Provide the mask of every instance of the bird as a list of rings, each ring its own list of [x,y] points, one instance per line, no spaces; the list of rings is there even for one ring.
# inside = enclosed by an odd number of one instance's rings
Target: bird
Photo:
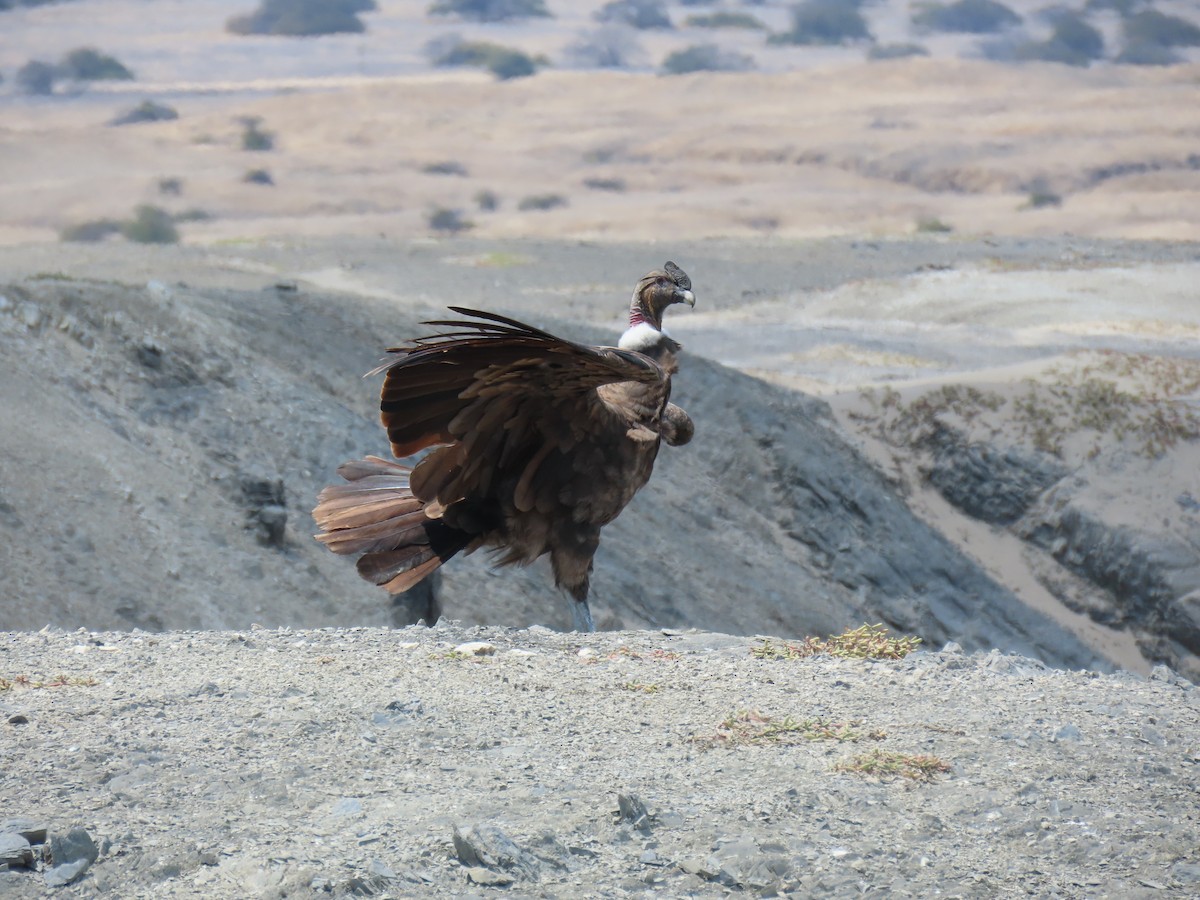
[[[525,565],[548,553],[556,585],[567,595],[575,631],[596,630],[588,601],[593,562],[603,527],[614,520],[649,479],[661,444],[683,446],[693,438],[694,425],[687,413],[669,399],[681,345],[663,330],[663,312],[674,304],[696,305],[691,279],[671,261],[642,277],[633,291],[628,326],[614,348],[575,343],[503,315],[455,306],[448,307],[462,318],[425,322],[443,330],[388,350],[389,357],[370,374],[384,373],[379,413],[396,461],[372,455],[345,463],[336,470],[345,482],[322,489],[312,516],[321,531],[314,537],[336,554],[356,556],[360,576],[396,595],[413,587],[458,554],[489,548],[497,566]],[[397,461],[426,452],[414,465]]]

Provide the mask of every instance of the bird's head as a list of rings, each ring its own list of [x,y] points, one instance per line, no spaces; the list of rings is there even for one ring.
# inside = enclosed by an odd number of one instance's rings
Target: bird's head
[[[696,301],[691,289],[691,281],[687,274],[673,262],[667,261],[661,270],[652,271],[643,277],[634,290],[630,313],[630,328],[644,323],[661,332],[663,313],[668,306],[677,303],[684,303],[693,308]]]

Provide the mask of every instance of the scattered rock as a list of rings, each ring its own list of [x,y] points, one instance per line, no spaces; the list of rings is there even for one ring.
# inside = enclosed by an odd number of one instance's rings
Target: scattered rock
[[[29,840],[18,833],[0,831],[0,867],[33,867],[35,858],[34,851]]]
[[[638,795],[628,791],[628,793],[618,793],[618,821],[625,822],[642,831],[650,832],[651,820],[646,807]]]
[[[466,877],[469,883],[484,886],[492,886],[503,887],[513,884],[515,880],[511,875],[490,870],[481,866],[471,866],[466,869]]]
[[[540,878],[540,864],[538,858],[520,847],[498,827],[487,825],[477,825],[464,828],[454,827],[453,840],[458,859],[465,865],[493,870],[502,870],[527,880],[536,881]]]
[[[460,644],[454,648],[453,653],[469,656],[490,656],[496,653],[496,646],[487,642],[475,641]]]
[[[65,836],[51,835],[49,860],[53,866],[45,872],[45,880],[48,886],[59,887],[69,884],[79,879],[99,856],[99,850],[92,838],[84,828],[74,827]]]

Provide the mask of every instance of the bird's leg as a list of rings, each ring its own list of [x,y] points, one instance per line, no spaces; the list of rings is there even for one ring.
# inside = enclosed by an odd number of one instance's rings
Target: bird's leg
[[[572,597],[569,601],[571,605],[573,617],[573,631],[590,633],[595,632],[595,627],[592,615],[586,598],[581,600]]]

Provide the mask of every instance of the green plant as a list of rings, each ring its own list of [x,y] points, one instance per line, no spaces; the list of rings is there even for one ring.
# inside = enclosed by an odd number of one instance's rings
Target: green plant
[[[819,741],[854,742],[862,740],[883,740],[887,734],[880,729],[864,729],[861,721],[833,722],[819,718],[797,719],[791,716],[774,718],[758,711],[738,710],[720,723],[712,736],[696,739],[701,743],[711,746],[747,746],[771,744],[780,745],[795,745]]]
[[[518,205],[519,211],[544,211],[567,206],[568,202],[566,198],[560,194],[549,193],[545,194],[527,196],[521,199]]]
[[[667,56],[662,65],[663,74],[678,75],[704,71],[747,71],[756,67],[753,58],[745,54],[723,50],[715,44],[691,45],[673,52]]]
[[[455,40],[449,43],[435,42],[428,47],[434,66],[471,66],[489,69],[500,81],[532,75],[537,71],[538,60],[518,50],[488,42]]]
[[[119,126],[149,122],[167,121],[177,119],[178,115],[177,111],[169,106],[148,100],[144,100],[135,107],[114,117],[108,124],[115,126]]]
[[[485,22],[498,22],[537,17],[550,17],[551,13],[547,9],[543,0],[438,0],[428,7],[429,15],[454,15],[464,19]]]
[[[1200,46],[1200,27],[1193,23],[1180,17],[1167,15],[1151,9],[1134,14],[1126,19],[1123,27],[1124,37],[1127,44],[1156,45],[1162,47],[1177,47]]]
[[[474,227],[472,222],[466,219],[460,210],[438,207],[428,213],[427,224],[431,230],[453,234],[459,233]]]
[[[822,639],[810,636],[797,643],[775,643],[767,638],[751,649],[751,655],[760,659],[803,659],[819,654],[826,654],[842,658],[865,659],[900,659],[917,649],[922,639],[914,636],[889,637],[885,627],[880,623],[875,625],[865,625]]]
[[[157,179],[156,186],[159,193],[166,196],[180,196],[183,191],[183,180],[177,177],[166,177]]]
[[[171,216],[163,209],[149,205],[141,205],[135,208],[133,219],[122,223],[121,232],[128,240],[140,243],[165,244],[178,242],[179,235]]]
[[[484,189],[477,192],[474,197],[476,204],[481,211],[488,212],[492,212],[499,208],[500,202],[499,196],[494,192],[488,189]]]
[[[953,231],[953,227],[937,217],[928,216],[918,218],[915,225],[917,233],[947,233]]]
[[[860,11],[851,3],[839,3],[834,0],[809,0],[792,8],[792,21],[790,30],[770,36],[769,44],[824,45],[836,45],[859,40],[871,40],[872,36]]]
[[[602,22],[617,23],[639,29],[670,29],[672,25],[663,0],[611,0],[594,13],[593,19]]]
[[[275,183],[271,174],[267,169],[259,168],[247,170],[242,179],[243,183],[256,184],[266,186],[274,186]]]
[[[132,72],[112,56],[104,54],[93,48],[83,47],[69,52],[59,65],[59,70],[63,77],[73,80],[132,80],[134,76]]]
[[[744,29],[751,30],[765,30],[766,26],[762,21],[752,14],[741,12],[719,11],[704,15],[694,15],[687,17],[684,23],[687,27]]]
[[[617,177],[602,178],[604,177],[591,177],[585,179],[583,183],[588,189],[611,192],[622,192],[626,190],[626,185],[625,180]]]
[[[650,694],[657,693],[660,689],[659,685],[651,683],[646,683],[635,681],[632,681],[622,684],[623,689],[634,692]]]
[[[313,36],[342,33],[362,33],[366,26],[357,14],[377,9],[375,0],[262,0],[259,7],[250,14],[232,17],[226,22],[226,30],[234,34],[244,35]]]
[[[1059,194],[1043,189],[1039,189],[1031,192],[1022,208],[1031,209],[1038,209],[1061,206],[1062,202],[1062,198]]]
[[[1182,57],[1170,48],[1156,44],[1141,42],[1129,42],[1114,61],[1119,64],[1127,65],[1168,66],[1177,64],[1183,61]]]
[[[72,686],[94,686],[99,683],[96,678],[88,676],[76,676],[60,675],[49,678],[43,679],[20,675],[13,678],[0,677],[0,692],[4,692],[19,688],[39,689]]]
[[[468,175],[468,171],[462,163],[453,160],[430,163],[422,166],[421,171],[428,174],[448,175],[464,177]]]
[[[918,56],[926,57],[930,55],[928,50],[924,46],[913,43],[874,45],[868,49],[868,58],[872,60],[884,60],[904,58]]]
[[[24,65],[16,72],[16,86],[20,92],[28,95],[45,96],[52,94],[57,73],[56,68],[50,64],[37,60],[31,60]]]
[[[949,772],[951,768],[946,762],[935,756],[928,754],[907,754],[877,748],[838,763],[834,767],[834,771],[882,778],[901,777],[924,782],[932,781],[937,775]]]
[[[100,241],[120,232],[122,228],[122,222],[111,219],[97,219],[67,226],[61,229],[59,233],[60,240],[66,242],[82,242],[87,243]]]
[[[240,120],[243,127],[241,138],[241,146],[243,150],[258,152],[268,151],[274,149],[274,137],[272,133],[261,130],[261,117],[244,117]]]
[[[176,223],[181,223],[207,221],[213,218],[211,214],[204,210],[199,208],[193,207],[175,214],[172,217]]]
[[[1020,23],[1021,17],[1006,6],[993,0],[959,0],[951,4],[933,3],[920,6],[911,18],[913,25],[924,30],[983,34],[995,32]]]

